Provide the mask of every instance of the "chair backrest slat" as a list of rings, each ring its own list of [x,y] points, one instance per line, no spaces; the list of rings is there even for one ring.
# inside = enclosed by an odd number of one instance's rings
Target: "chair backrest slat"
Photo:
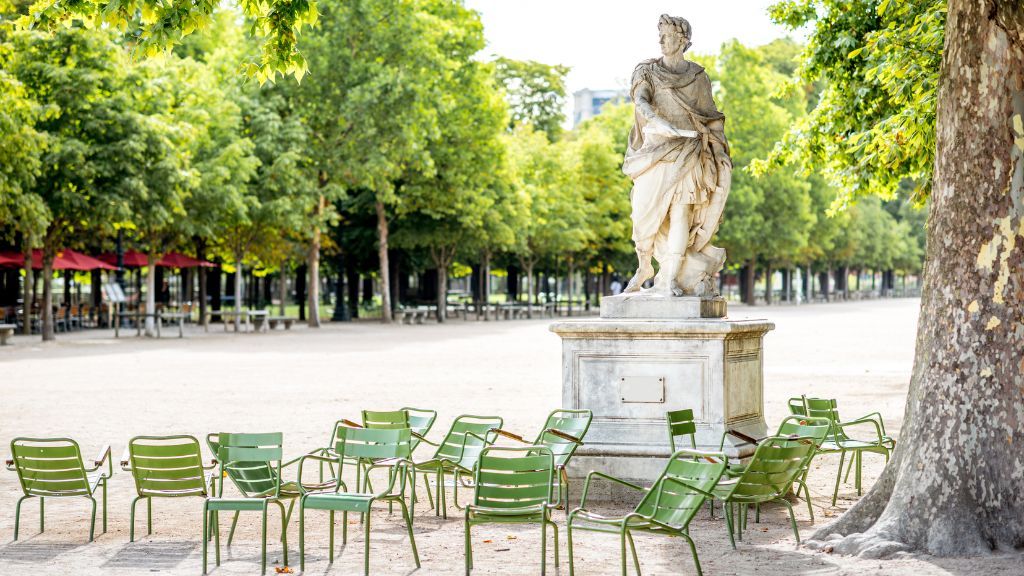
[[[411,436],[409,427],[399,428],[356,428],[344,427],[339,429],[340,440],[336,444],[335,449],[343,458],[370,459],[408,458],[411,454]]]
[[[476,482],[474,501],[475,505],[495,508],[518,508],[546,504],[550,502],[554,468],[554,458],[549,450],[542,446],[527,446],[520,448],[488,447],[482,451],[475,474]]]
[[[673,454],[662,473],[637,507],[635,512],[652,517],[656,521],[677,529],[683,529],[688,525],[705,500],[705,495],[687,487],[691,486],[709,493],[718,482],[726,468],[724,457],[711,462],[703,458],[694,458],[693,453],[684,449]],[[672,480],[684,483],[680,485]]]
[[[737,479],[736,485],[730,494],[738,501],[761,502],[784,496],[793,482],[806,466],[816,449],[815,438],[805,436],[796,438],[774,436],[761,441],[745,471]]]
[[[692,409],[684,409],[682,410],[670,411],[666,412],[666,418],[669,431],[670,448],[673,452],[684,447],[677,444],[677,437],[684,436],[689,436],[689,448],[696,449],[695,435],[696,431],[696,426]]]
[[[79,446],[75,441],[68,439],[15,438],[11,443],[11,451],[24,495],[41,496],[76,496],[90,494],[90,488],[82,460]]]
[[[455,420],[445,437],[436,451],[434,457],[447,459],[466,469],[472,469],[485,445],[484,439],[488,443],[493,441],[495,434],[489,431],[493,428],[502,428],[503,418],[496,416],[484,416],[462,415]]]
[[[208,436],[208,442],[217,455],[222,470],[246,497],[270,494],[279,489],[280,482],[279,469],[283,455],[283,433],[236,434],[222,433]],[[219,494],[223,494],[223,478],[221,478]]]
[[[363,426],[367,428],[386,429],[409,428],[409,416],[408,412],[404,410],[388,411],[378,411],[362,410]]]
[[[567,410],[559,409],[551,412],[546,420],[544,427],[533,444],[548,447],[552,454],[556,468],[565,466],[579,446],[576,442],[560,437],[556,434],[551,433],[550,430],[556,430],[564,434],[583,440],[592,421],[592,413],[589,409],[577,410]]]
[[[167,436],[163,437],[137,437],[129,440],[129,453],[132,471],[139,496],[177,496],[189,494],[207,496],[205,471],[202,467],[202,455],[199,441],[194,436]]]
[[[400,409],[407,412],[409,420],[409,425],[412,431],[421,436],[426,436],[429,432],[436,421],[437,411],[410,407],[404,407]],[[412,439],[412,449],[414,450],[419,445],[420,439],[414,436]]]

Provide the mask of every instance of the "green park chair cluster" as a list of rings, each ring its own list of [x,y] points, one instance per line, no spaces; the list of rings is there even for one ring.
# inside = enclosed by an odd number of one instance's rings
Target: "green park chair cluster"
[[[588,430],[592,417],[590,410],[554,410],[532,444],[503,428],[501,416],[458,415],[439,444],[426,438],[438,415],[432,410],[403,408],[392,411],[363,411],[361,423],[341,419],[334,424],[328,444],[292,460],[283,461],[283,433],[210,433],[205,440],[214,458],[204,462],[200,442],[193,435],[137,436],[129,441],[120,465],[133,475],[137,496],[131,502],[129,540],[135,541],[135,514],[139,501],[146,502],[147,534],[153,533],[152,499],[195,497],[202,501],[203,574],[208,570],[209,542],[213,542],[216,565],[220,564],[220,512],[234,513],[227,542],[230,547],[241,512],[258,512],[261,516],[261,573],[266,573],[268,518],[274,508],[280,513],[283,563],[288,564],[287,526],[297,502],[299,509],[299,565],[304,570],[307,511],[327,511],[329,518],[329,560],[334,558],[335,514],[342,513],[342,541],[347,543],[348,513],[359,514],[364,532],[364,574],[370,574],[370,510],[376,504],[399,505],[417,568],[420,562],[413,529],[417,473],[423,474],[427,497],[436,514],[447,518],[446,477],[454,480],[454,505],[459,509],[458,486],[474,489],[473,500],[464,507],[467,536],[472,525],[490,522],[540,522],[543,528],[554,525],[551,516],[569,490],[565,468]],[[91,541],[94,535],[97,490],[103,494],[103,533],[107,526],[106,484],[114,473],[109,446],[86,468],[77,443],[69,439],[15,438],[7,467],[17,472],[24,495],[17,501],[14,537],[17,541],[22,501],[31,498],[40,498],[40,532],[44,530],[44,498],[80,496],[92,501]],[[387,487],[374,490],[370,473],[379,469],[387,472]],[[510,449],[492,446],[500,435],[516,439],[524,444]],[[417,447],[424,444],[434,447],[431,456],[420,461],[412,456]],[[304,467],[317,465],[317,482],[304,481]],[[355,475],[353,490],[342,479],[343,474]],[[466,559],[468,573],[473,557],[467,540]],[[294,470],[294,480],[284,480],[288,470]],[[557,527],[554,544],[557,564]]]
[[[417,474],[421,475],[429,507],[439,516],[447,518],[446,478],[451,478],[453,506],[464,511],[466,575],[473,569],[472,527],[482,524],[536,524],[541,530],[541,573],[546,574],[548,527],[553,534],[555,566],[559,565],[558,526],[552,513],[565,508],[570,576],[574,574],[573,539],[577,531],[605,532],[619,536],[622,575],[628,572],[627,546],[637,573],[641,571],[632,533],[660,534],[680,538],[688,545],[698,576],[702,567],[688,526],[705,503],[721,502],[730,544],[742,539],[751,506],[758,522],[761,505],[775,502],[787,508],[797,544],[800,538],[793,507],[785,497],[792,492],[806,500],[812,523],[814,519],[807,479],[815,455],[840,452],[839,485],[846,452],[852,453],[850,468],[856,460],[858,494],[861,488],[860,453],[876,452],[888,457],[896,442],[886,435],[879,413],[849,421],[839,419],[835,400],[802,397],[789,400],[793,415],[785,418],[772,436],[758,439],[727,430],[716,451],[697,450],[697,428],[692,409],[666,413],[671,455],[649,488],[593,470],[585,479],[579,506],[570,511],[567,466],[593,420],[590,410],[554,410],[532,441],[503,428],[501,416],[463,415],[456,417],[438,444],[426,438],[438,417],[435,411],[407,407],[391,411],[362,411],[361,423],[345,419],[334,422],[328,444],[287,462],[283,461],[283,433],[223,433],[207,435],[206,443],[215,458],[204,462],[200,442],[193,436],[140,436],[130,439],[120,466],[133,474],[137,495],[131,502],[129,540],[134,541],[136,504],[147,501],[147,534],[153,533],[152,498],[199,498],[202,502],[203,574],[208,570],[208,544],[213,541],[215,562],[220,565],[220,512],[234,513],[227,542],[230,547],[241,512],[261,513],[261,572],[266,573],[268,513],[275,508],[280,515],[283,563],[288,564],[287,526],[298,502],[300,569],[305,570],[306,534],[310,511],[328,512],[329,562],[334,560],[336,514],[342,514],[342,542],[348,543],[348,514],[358,514],[364,533],[364,574],[370,574],[370,511],[377,505],[399,506],[416,566],[421,566],[413,527],[417,494]],[[15,438],[7,468],[17,471],[24,495],[17,502],[14,538],[18,539],[21,505],[25,499],[39,498],[42,532],[44,498],[79,496],[92,501],[91,541],[94,533],[98,490],[103,498],[103,532],[107,526],[106,485],[113,473],[109,446],[86,468],[77,443],[69,439]],[[628,514],[610,517],[587,508],[593,482],[597,481],[613,483],[637,492],[640,501]],[[729,459],[722,450],[728,433],[756,445],[753,455],[741,462]],[[873,425],[876,435],[871,439],[854,439],[846,433],[847,427]],[[386,486],[376,491],[370,473],[387,474]],[[466,506],[459,505],[459,486],[474,492]],[[413,453],[422,445],[433,447],[426,459],[417,459]],[[316,465],[317,482],[305,482],[304,470]],[[495,446],[500,436],[518,443],[513,446]],[[342,477],[355,477],[351,490]]]

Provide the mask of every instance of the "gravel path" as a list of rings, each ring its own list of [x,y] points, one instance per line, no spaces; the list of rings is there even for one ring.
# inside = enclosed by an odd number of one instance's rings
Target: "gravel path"
[[[547,331],[548,320],[502,322],[452,322],[446,325],[386,326],[362,322],[249,336],[191,330],[185,340],[113,339],[105,330],[76,333],[44,347],[36,338],[16,337],[13,346],[0,348],[0,441],[17,436],[68,436],[77,439],[88,457],[109,443],[117,459],[132,435],[184,433],[200,436],[221,430],[284,431],[286,456],[294,456],[325,443],[336,419],[357,419],[361,408],[384,409],[405,405],[435,407],[441,414],[432,436],[440,436],[454,416],[464,413],[503,415],[506,428],[531,434],[560,399],[559,338]],[[879,409],[890,432],[898,435],[912,360],[918,300],[896,300],[765,308],[733,307],[731,317],[770,318],[778,327],[765,340],[765,411],[770,428],[786,414],[785,399],[804,393],[838,398],[847,417]],[[117,472],[110,483],[109,531],[88,544],[85,500],[47,501],[47,531],[39,535],[36,502],[24,506],[21,540],[12,542],[15,501],[21,495],[14,472],[0,472],[0,570],[22,574],[200,574],[200,500],[156,501],[153,535],[128,544],[128,505],[134,493],[130,474]],[[1022,554],[1002,555],[983,560],[949,560],[910,556],[884,562],[835,557],[796,548],[783,509],[769,506],[735,553],[729,546],[722,520],[700,514],[691,527],[706,574],[1019,574]],[[533,527],[484,526],[474,529],[475,574],[539,574],[539,531]],[[416,574],[457,574],[462,572],[462,515],[452,508],[447,521],[439,520],[423,506],[417,510],[415,529],[423,565]],[[373,517],[371,574],[409,574],[414,567],[400,519],[382,510]],[[362,565],[362,538],[357,529],[332,566],[326,560],[326,518],[311,513],[307,530],[307,574],[358,574]],[[670,538],[636,537],[645,574],[694,574],[684,543]],[[576,540],[577,575],[618,574],[618,541],[610,536],[582,532]],[[258,515],[240,520],[236,540],[215,574],[258,574]],[[838,508],[828,506],[838,457],[817,459],[811,478],[818,525],[847,508],[857,496],[851,485],[843,486]],[[865,456],[865,483],[870,485],[881,471],[881,458]],[[809,536],[814,531],[803,503],[796,507],[801,534]],[[290,527],[290,563],[297,570],[297,518]],[[549,569],[555,574],[568,574],[562,533],[561,568],[555,572],[549,545]],[[270,557],[283,566],[280,544],[269,545]]]

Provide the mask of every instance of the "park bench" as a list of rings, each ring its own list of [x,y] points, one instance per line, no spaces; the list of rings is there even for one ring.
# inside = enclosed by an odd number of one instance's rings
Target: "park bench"
[[[18,327],[14,324],[0,324],[0,345],[6,345],[9,338],[10,338],[14,335],[15,329]]]
[[[240,325],[245,332],[255,331],[262,332],[267,332],[269,326],[268,322],[269,314],[267,310],[243,310],[236,312],[233,310],[221,310],[216,314],[219,314],[224,327],[225,332],[228,332],[229,326],[234,325],[235,318],[238,317],[241,321]]]
[[[266,319],[270,330],[276,329],[279,324],[283,326],[285,330],[290,330],[292,324],[298,319],[282,316],[271,316]]]

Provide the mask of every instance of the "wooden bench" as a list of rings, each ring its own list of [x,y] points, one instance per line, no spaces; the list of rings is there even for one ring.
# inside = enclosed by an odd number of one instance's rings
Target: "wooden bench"
[[[285,330],[290,330],[293,323],[298,320],[295,318],[280,316],[271,316],[266,319],[270,330],[274,330],[279,324],[283,326]]]
[[[15,324],[0,324],[0,345],[7,345],[8,340],[13,336],[17,327]]]

